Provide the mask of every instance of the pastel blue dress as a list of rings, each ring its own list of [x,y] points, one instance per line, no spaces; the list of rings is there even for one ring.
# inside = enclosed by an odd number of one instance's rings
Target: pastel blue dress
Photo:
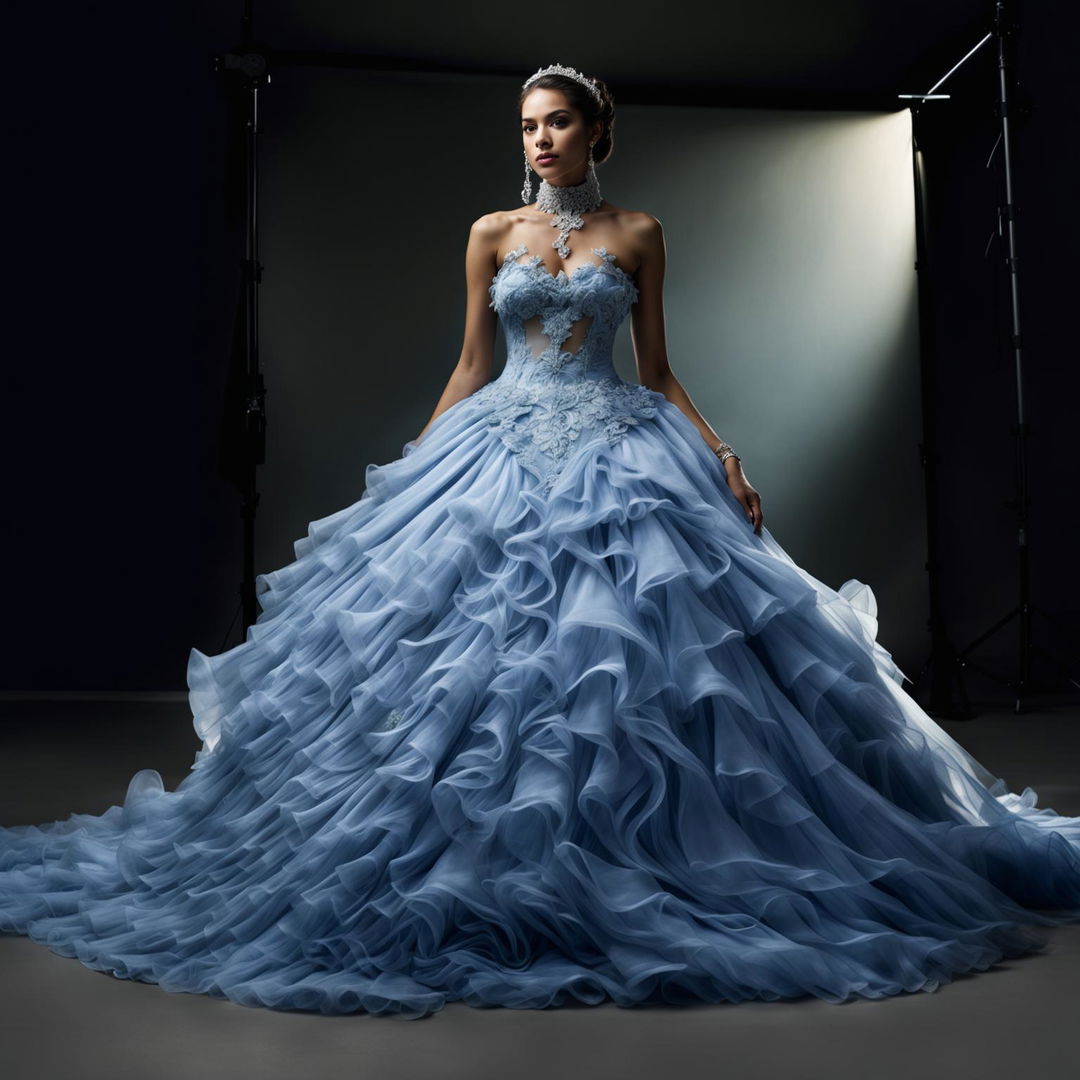
[[[835,591],[795,565],[765,527],[755,535],[716,458],[685,414],[661,394],[621,379],[612,364],[613,336],[638,297],[635,282],[604,249],[557,277],[523,247],[510,251],[489,289],[509,346],[501,375],[444,412],[396,461],[367,467],[365,491],[355,504],[311,524],[291,563],[257,579],[262,612],[242,643],[212,658],[193,648],[187,673],[194,727],[203,744],[174,792],[149,768],[132,777],[123,804],[43,825],[0,828],[0,927],[112,975],[267,1008],[425,1017],[451,1002],[520,1008],[612,1001],[621,1006],[817,997],[833,1002],[926,990],[1046,945],[1040,927],[1080,919],[1080,821],[1038,806],[1034,790],[1012,794],[930,719],[902,688],[904,676],[878,641],[873,592],[855,579]]]

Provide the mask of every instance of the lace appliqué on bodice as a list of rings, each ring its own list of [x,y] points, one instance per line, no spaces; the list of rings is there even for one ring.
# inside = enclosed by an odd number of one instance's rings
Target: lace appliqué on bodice
[[[632,426],[656,414],[656,405],[626,385],[619,385],[613,379],[544,387],[532,386],[508,387],[488,396],[498,400],[488,419],[504,442],[541,481],[542,490],[549,492],[571,455],[581,442],[583,433],[602,433],[612,445]]]
[[[507,364],[501,375],[472,395],[470,400],[486,411],[488,421],[503,442],[538,479],[542,490],[548,493],[574,453],[598,437],[615,444],[633,426],[655,416],[662,394],[620,378],[612,363],[613,336],[639,295],[632,277],[615,265],[616,256],[601,248],[590,249],[603,260],[550,275],[539,255],[517,262],[529,250],[523,245],[507,253],[490,287],[491,305],[498,313],[507,338]],[[580,339],[577,349],[563,348],[573,336]],[[531,343],[546,340],[546,345],[536,354]]]

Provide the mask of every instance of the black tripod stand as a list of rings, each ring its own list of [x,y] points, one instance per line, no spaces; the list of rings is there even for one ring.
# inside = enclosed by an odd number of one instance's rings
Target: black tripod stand
[[[1004,2],[997,1],[991,30],[925,95],[912,95],[913,130],[917,133],[920,104],[942,96],[935,93],[953,72],[988,41],[995,41],[997,57],[997,112],[1001,128],[997,143],[1002,151],[1004,177],[1004,203],[998,208],[998,231],[1007,246],[1004,261],[1010,286],[1011,331],[1009,341],[1014,366],[1016,421],[1011,430],[1015,443],[1015,497],[1007,504],[1015,510],[1016,523],[1018,603],[962,649],[954,649],[944,628],[939,601],[939,581],[936,552],[935,456],[931,404],[924,396],[924,425],[923,460],[926,477],[930,597],[931,655],[915,680],[919,683],[929,671],[931,675],[928,711],[957,719],[972,716],[963,681],[963,668],[972,667],[993,680],[1014,689],[1015,712],[1022,712],[1028,696],[1036,691],[1031,675],[1033,653],[1038,653],[1053,663],[1063,683],[1080,689],[1076,660],[1070,663],[1036,643],[1031,625],[1036,613],[1055,626],[1053,617],[1030,599],[1029,503],[1027,442],[1029,431],[1025,410],[1019,280],[1020,266],[1017,250],[1017,209],[1015,204],[1011,136],[1011,75],[1008,60],[1008,41],[1013,29],[1006,19]],[[926,228],[925,185],[917,136],[914,151],[918,256],[920,276],[921,328],[924,367],[933,350],[926,282],[929,241]],[[1016,619],[1018,632],[1018,671],[1013,678],[974,661],[971,654],[983,643]],[[929,373],[924,369],[924,395],[929,382]],[[952,696],[954,684],[959,696],[959,704]]]
[[[239,589],[243,623],[241,639],[257,617],[255,557],[255,522],[259,499],[256,468],[265,462],[266,390],[259,359],[258,289],[262,268],[258,260],[257,171],[257,146],[259,89],[269,82],[266,58],[254,45],[252,30],[252,0],[245,0],[243,20],[243,43],[239,51],[214,57],[215,69],[226,74],[231,94],[231,113],[238,136],[234,141],[234,177],[231,185],[242,222],[244,242],[242,282],[238,301],[222,436],[223,470],[240,492],[243,527],[243,576]]]

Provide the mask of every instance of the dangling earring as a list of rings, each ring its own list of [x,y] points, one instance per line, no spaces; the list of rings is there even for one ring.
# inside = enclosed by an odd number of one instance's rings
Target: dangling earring
[[[588,165],[588,169],[591,170],[595,168],[595,164],[593,156],[593,150],[594,142],[590,142],[589,147]]]
[[[524,183],[521,194],[523,204],[529,204],[532,200],[532,180],[527,152],[523,150],[524,164],[525,164]]]

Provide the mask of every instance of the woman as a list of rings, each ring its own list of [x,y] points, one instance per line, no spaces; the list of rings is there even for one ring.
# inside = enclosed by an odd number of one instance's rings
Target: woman
[[[420,438],[443,411],[489,382],[494,354],[496,319],[487,298],[492,275],[516,248],[538,253],[532,261],[553,276],[571,273],[566,227],[553,244],[549,244],[550,227],[563,222],[557,215],[559,196],[572,189],[584,198],[589,218],[574,225],[592,246],[603,246],[611,261],[635,279],[636,299],[632,311],[633,338],[640,383],[657,391],[683,411],[725,465],[727,484],[741,504],[758,535],[763,521],[760,498],[743,473],[740,459],[699,413],[669,366],[666,352],[662,289],[665,265],[664,237],[660,223],[648,213],[628,211],[600,197],[594,166],[609,158],[613,145],[614,106],[605,85],[594,79],[598,101],[577,81],[558,72],[556,64],[524,85],[519,99],[526,175],[522,198],[528,204],[531,193],[530,167],[542,177],[541,196],[544,206],[484,215],[472,225],[466,256],[468,288],[465,341],[459,363]],[[584,341],[588,317],[581,317],[566,340],[554,341],[535,326],[536,348],[576,351]],[[596,262],[596,258],[570,258],[575,267]],[[563,258],[551,254],[553,246]]]
[[[187,778],[171,793],[152,769],[135,774],[123,805],[56,823],[0,829],[0,926],[115,975],[273,1008],[428,1016],[449,1000],[532,1009],[567,1002],[734,1001],[818,996],[832,1002],[928,989],[1044,944],[1033,927],[1080,918],[1080,823],[1007,791],[911,701],[876,633],[872,592],[853,580],[835,592],[795,565],[762,525],[761,504],[733,452],[698,413],[666,363],[662,309],[663,236],[656,220],[600,199],[594,164],[610,154],[614,113],[605,85],[559,64],[526,79],[520,101],[526,165],[542,177],[536,205],[481,217],[468,240],[468,325],[461,359],[428,425],[397,461],[369,467],[360,501],[311,525],[291,564],[259,578],[263,611],[244,643],[212,659],[192,649],[188,675],[195,728],[204,742]],[[613,334],[629,313],[642,385],[622,381],[610,363]],[[491,381],[495,308],[509,343],[505,370]]]

